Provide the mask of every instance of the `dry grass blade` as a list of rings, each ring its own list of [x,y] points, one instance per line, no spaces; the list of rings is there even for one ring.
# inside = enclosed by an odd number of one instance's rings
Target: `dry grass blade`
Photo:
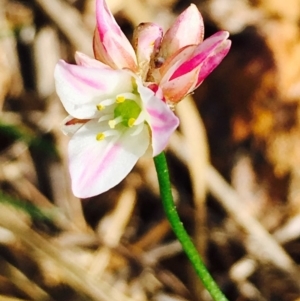
[[[51,2],[46,0],[34,0],[41,8],[45,13],[54,23],[67,38],[73,47],[77,50],[89,55],[92,55],[92,45],[91,47],[92,36],[91,32],[87,29],[85,25],[82,21],[80,14],[72,7],[67,4],[67,3],[60,0],[52,0]]]
[[[30,301],[32,300],[28,300],[16,298],[2,295],[0,295],[0,300],[3,301]]]
[[[105,246],[98,249],[90,264],[89,270],[89,274],[97,278],[101,278],[101,276],[105,269],[109,264],[110,259],[111,255],[110,248],[114,248],[118,246],[121,238],[129,221],[136,202],[136,194],[135,189],[131,188],[127,188],[121,195],[119,199],[116,207],[112,213],[103,218],[98,226],[98,232]]]
[[[132,299],[127,297],[109,285],[102,281],[98,282],[85,271],[79,267],[76,263],[69,260],[60,251],[55,245],[28,227],[27,223],[20,219],[17,213],[13,211],[8,207],[1,204],[0,207],[0,225],[12,231],[22,242],[27,247],[36,255],[34,256],[41,258],[47,258],[54,262],[58,266],[64,278],[65,283],[69,284],[82,294],[88,296],[93,300],[114,301],[120,300],[128,301],[132,301]]]
[[[210,192],[221,204],[228,213],[235,221],[249,236],[249,246],[251,247],[248,251],[259,260],[263,262],[270,262],[276,267],[285,272],[293,278],[293,280],[300,289],[299,270],[293,261],[285,251],[267,231],[263,228],[261,224],[244,209],[239,200],[239,196],[235,192],[212,166],[207,166],[207,184]]]
[[[193,99],[191,96],[187,96],[183,101],[182,105],[178,105],[177,113],[181,121],[180,128],[185,139],[185,144],[184,148],[189,158],[193,158],[193,160],[187,160],[187,165],[191,179],[193,195],[193,202],[195,205],[195,233],[194,235],[197,248],[204,258],[205,257],[206,251],[206,208],[205,204],[206,196],[206,179],[205,168],[207,165],[209,160],[208,149],[208,145],[205,128]],[[198,279],[194,279],[195,283],[195,290],[200,291]],[[196,295],[200,295],[199,291]]]
[[[0,257],[2,274],[4,271],[7,276],[8,274],[8,279],[22,291],[27,295],[33,300],[37,300],[41,301],[46,300],[48,301],[53,299],[47,294],[41,287],[39,287],[25,275],[19,270],[7,262],[6,261],[2,261]],[[2,297],[0,297],[0,300],[2,300]]]

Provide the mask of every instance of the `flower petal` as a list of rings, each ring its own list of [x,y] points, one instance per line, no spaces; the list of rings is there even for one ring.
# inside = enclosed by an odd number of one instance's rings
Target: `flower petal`
[[[203,41],[204,31],[204,26],[202,17],[199,11],[195,5],[191,4],[190,6],[177,17],[174,23],[166,33],[163,39],[161,48],[159,56],[165,59],[172,55],[176,52],[181,48],[190,45],[197,45]]]
[[[180,66],[186,61],[190,59],[190,58],[194,52],[197,46],[195,45],[190,45],[184,47],[180,49],[175,53],[169,57],[167,59],[162,65],[159,69],[155,69],[153,72],[153,75],[156,82],[165,81],[170,79],[170,78],[178,68]]]
[[[75,54],[75,58],[76,64],[80,66],[97,68],[106,69],[111,69],[111,67],[99,61],[92,58],[91,58],[83,53],[77,51]]]
[[[220,44],[218,48],[216,48],[212,54],[205,60],[200,69],[199,75],[198,76],[198,80],[197,84],[195,88],[197,88],[208,75],[218,66],[229,51],[231,46],[231,42],[230,40],[226,40],[221,44]]]
[[[228,38],[229,34],[227,31],[219,31],[207,39],[202,43],[198,46],[195,49],[193,54],[190,59],[189,59],[180,66],[178,68],[171,77],[170,80],[181,76],[200,66],[207,58],[214,55],[216,51],[216,50],[220,48],[220,45],[223,45],[224,41]]]
[[[95,58],[110,66],[115,69],[120,69],[127,68],[133,71],[137,71],[136,59],[134,51],[130,43],[118,25],[115,19],[107,6],[105,0],[96,0],[96,18],[97,24],[96,29],[94,35],[94,40],[93,45]]]
[[[150,138],[148,129],[145,125],[142,132],[135,136],[131,136],[130,130],[118,137],[109,137],[100,141],[95,140],[98,133],[106,130],[108,126],[99,124],[96,120],[91,120],[81,127],[74,135],[71,139],[69,145],[70,171],[73,193],[78,197],[85,198],[97,195],[106,191],[113,187],[123,180],[131,170],[138,160],[146,151],[149,145]]]
[[[172,133],[175,131],[179,124],[179,120],[172,111],[166,103],[154,95],[154,92],[148,88],[144,87],[142,84],[137,81],[138,86],[138,90],[140,94],[143,103],[144,109],[147,113],[146,119],[151,129],[152,139],[153,156],[155,156],[162,152],[165,148],[167,144]]]
[[[150,67],[156,67],[154,66],[150,66],[150,63],[159,50],[159,49],[163,34],[162,28],[153,23],[142,23],[134,30],[133,41],[134,49],[135,49],[137,57],[140,72],[143,80],[146,80],[147,74]]]
[[[195,89],[198,82],[198,75],[200,67],[198,69],[194,69],[188,73],[185,74],[172,80],[167,81],[161,84],[161,88],[165,97],[167,102],[172,103],[176,103],[180,101],[188,94]]]
[[[62,60],[56,65],[54,77],[55,76],[56,91],[63,105],[68,113],[76,118],[83,119],[88,119],[95,118],[100,113],[96,110],[96,106],[101,101],[109,98],[113,98],[117,95],[125,91],[132,91],[132,85],[131,76],[129,72],[125,70],[115,70],[103,68],[92,68],[68,64]]]

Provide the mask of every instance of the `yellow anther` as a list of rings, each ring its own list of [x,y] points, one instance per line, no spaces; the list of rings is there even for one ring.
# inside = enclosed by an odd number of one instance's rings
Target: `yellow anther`
[[[119,96],[116,98],[116,102],[119,103],[121,103],[125,101],[125,97],[123,96]]]
[[[99,104],[97,105],[96,106],[97,110],[100,111],[104,110],[105,108],[106,107],[100,104]]]
[[[128,126],[131,127],[135,124],[136,119],[134,118],[130,118],[128,121]]]
[[[96,136],[96,140],[99,141],[106,139],[105,138],[105,134],[100,132],[100,134],[99,132]]]
[[[116,121],[114,120],[109,120],[109,122],[108,123],[110,128],[113,129],[114,129],[116,125]]]

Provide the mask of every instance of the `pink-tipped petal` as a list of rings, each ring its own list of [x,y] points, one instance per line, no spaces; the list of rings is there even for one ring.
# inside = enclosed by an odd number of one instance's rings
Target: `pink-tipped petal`
[[[188,73],[194,69],[199,67],[207,58],[214,55],[216,51],[216,50],[220,48],[220,44],[222,46],[227,39],[229,35],[230,34],[226,31],[219,31],[207,39],[202,43],[200,45],[196,47],[192,56],[180,66],[178,68],[171,77],[170,80],[174,79]]]
[[[86,119],[95,118],[98,113],[96,109],[96,105],[103,100],[114,97],[118,94],[123,92],[132,90],[132,82],[130,73],[125,70],[117,70],[107,69],[91,68],[68,64],[62,60],[56,65],[54,77],[55,76],[56,91],[66,110],[70,115],[80,119]]]
[[[172,55],[176,52],[181,48],[190,45],[197,45],[203,41],[204,31],[204,26],[202,17],[199,11],[195,5],[191,4],[190,6],[177,17],[174,23],[166,33],[163,39],[161,48],[159,56],[165,59]]]
[[[94,51],[95,58],[110,66],[115,69],[121,69],[126,68],[135,71],[137,70],[136,59],[134,51],[130,43],[118,25],[115,19],[107,6],[105,0],[96,0],[96,18],[97,24],[96,29],[94,35],[94,39],[93,43]]]
[[[147,116],[146,120],[150,127],[152,135],[152,142],[153,156],[155,156],[162,152],[166,147],[170,137],[173,132],[175,131],[179,124],[179,120],[164,101],[155,96],[153,91],[149,89],[138,83],[138,90],[142,99],[144,108],[147,112]]]
[[[158,52],[161,42],[163,34],[161,27],[153,23],[142,23],[134,30],[133,41],[134,48],[136,52],[140,73],[143,80],[146,80],[146,78],[149,68],[155,66],[150,66],[150,62]]]
[[[96,136],[99,132],[107,130],[108,126],[100,125],[96,120],[91,120],[81,127],[74,135],[71,139],[69,145],[69,156],[70,166],[69,164],[73,192],[77,197],[84,198],[95,196],[108,190],[122,181],[131,170],[138,160],[146,151],[149,145],[150,138],[148,130],[145,125],[141,133],[132,137],[130,131],[126,131],[122,136],[116,137],[109,137],[100,141],[96,141]]]
[[[195,45],[190,45],[184,47],[180,49],[175,53],[171,56],[167,58],[167,59],[163,64],[158,70],[160,78],[163,78],[162,81],[169,80],[169,79],[178,68],[180,66],[186,61],[190,59],[190,58],[194,52],[197,46]]]
[[[218,66],[227,54],[229,51],[231,46],[231,42],[230,40],[226,40],[221,44],[220,44],[218,48],[215,49],[214,53],[213,53],[206,59],[202,65],[199,73],[198,78],[197,84],[195,88],[197,88],[208,75]]]

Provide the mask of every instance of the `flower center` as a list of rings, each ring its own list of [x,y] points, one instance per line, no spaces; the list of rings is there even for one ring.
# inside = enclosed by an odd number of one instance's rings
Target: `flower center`
[[[100,141],[110,136],[118,136],[125,130],[136,126],[136,128],[131,135],[137,135],[143,128],[145,119],[143,114],[142,109],[139,104],[141,100],[139,95],[137,91],[133,91],[137,93],[124,93],[119,95],[114,99],[107,99],[96,105],[97,110],[100,111],[102,116],[99,118],[98,122],[107,122],[109,128],[106,131],[100,132],[96,135],[96,140]]]
[[[141,108],[140,107],[134,100],[126,99],[125,98],[124,102],[118,103],[115,108],[114,111],[114,120],[120,120],[121,124],[125,126],[126,127],[132,127],[141,112]]]

